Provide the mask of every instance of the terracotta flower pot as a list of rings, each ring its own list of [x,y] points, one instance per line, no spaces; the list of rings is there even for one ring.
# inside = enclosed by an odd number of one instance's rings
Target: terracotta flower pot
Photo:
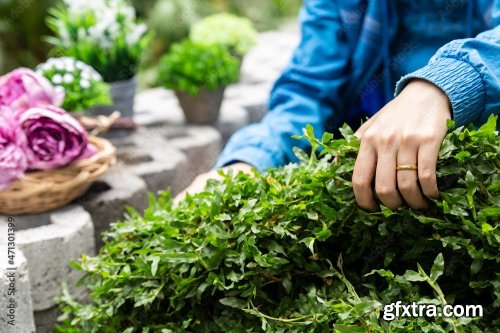
[[[225,87],[222,87],[214,91],[202,90],[197,96],[193,96],[181,91],[176,91],[175,93],[188,123],[197,124],[208,124],[213,123],[218,119],[224,95]]]

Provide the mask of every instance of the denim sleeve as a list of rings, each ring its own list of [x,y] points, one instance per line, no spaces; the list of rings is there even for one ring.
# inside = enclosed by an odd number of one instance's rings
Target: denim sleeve
[[[396,95],[401,92],[411,79],[424,79],[434,84],[443,90],[450,100],[453,112],[453,117],[457,125],[461,126],[472,122],[477,125],[485,122],[490,114],[500,114],[500,0],[496,0],[493,4],[492,11],[492,29],[481,33],[474,38],[455,40],[441,47],[431,59],[428,65],[404,77],[396,85]]]
[[[340,12],[336,1],[326,0],[305,0],[300,16],[302,37],[300,44],[295,51],[291,61],[284,72],[275,84],[271,93],[269,104],[270,111],[261,122],[241,129],[232,136],[218,160],[217,168],[238,161],[247,163],[262,171],[268,168],[283,165],[294,160],[293,147],[307,148],[304,142],[292,139],[292,135],[301,133],[306,124],[312,124],[318,137],[324,132],[325,121],[334,115],[334,111],[339,100],[339,89],[347,80],[347,66],[351,49],[342,34]]]

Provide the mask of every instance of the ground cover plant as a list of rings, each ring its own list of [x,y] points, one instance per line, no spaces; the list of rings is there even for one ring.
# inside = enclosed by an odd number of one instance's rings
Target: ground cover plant
[[[499,332],[500,280],[499,259],[500,237],[500,140],[496,131],[496,118],[491,117],[487,123],[475,131],[472,127],[453,129],[452,123],[439,155],[437,175],[441,194],[424,213],[403,207],[394,212],[382,207],[379,212],[370,213],[357,208],[350,181],[359,143],[349,128],[342,128],[343,139],[333,140],[329,133],[317,140],[309,126],[302,137],[311,142],[313,154],[296,151],[302,162],[251,176],[243,174],[225,176],[223,181],[210,181],[205,192],[189,197],[174,208],[168,192],[153,201],[142,216],[132,211],[125,221],[116,223],[108,233],[105,246],[96,257],[83,257],[75,265],[87,274],[81,282],[91,290],[90,300],[85,303],[76,302],[66,292],[60,299],[62,314],[58,332],[342,332]],[[392,321],[384,320],[384,305],[398,301],[436,304],[482,304],[484,310],[482,318],[396,318]]]

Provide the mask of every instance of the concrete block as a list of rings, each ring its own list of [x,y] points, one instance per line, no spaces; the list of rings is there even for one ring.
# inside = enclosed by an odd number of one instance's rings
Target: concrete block
[[[292,52],[300,42],[300,31],[286,31],[286,29],[282,31],[270,31],[259,34],[259,38],[258,47],[268,46],[272,46],[283,51]],[[286,56],[286,54],[280,54],[280,57]]]
[[[35,324],[33,316],[32,299],[27,260],[19,248],[15,246],[13,262],[9,262],[8,256],[7,235],[7,230],[6,221],[2,219],[0,222],[2,235],[0,239],[0,328],[0,332],[25,333],[35,333]],[[18,236],[16,232],[14,243],[18,241]],[[12,305],[14,309],[9,308]]]
[[[183,170],[183,176],[177,179],[179,186],[183,189],[190,184],[195,177],[201,173],[208,171],[215,165],[217,158],[220,153],[222,145],[222,139],[220,134],[217,130],[210,126],[185,126],[179,127],[165,126],[146,129],[150,135],[166,139],[167,144],[183,152],[187,159],[187,164],[185,170]]]
[[[238,130],[243,127],[247,126],[250,122],[250,116],[246,109],[240,105],[231,101],[227,99],[227,100],[223,102],[221,110],[220,120],[215,126],[221,134],[222,138],[222,143],[225,144],[231,135]]]
[[[174,94],[170,91],[160,88],[155,88],[140,93],[136,98],[136,111],[135,120],[138,125],[147,127],[190,126],[186,124],[183,112]],[[235,131],[249,123],[249,117],[244,108],[240,105],[231,101],[230,103],[223,102],[219,119],[211,125],[221,131],[223,139],[228,139]],[[226,88],[225,99],[229,99],[227,95],[232,86]]]
[[[279,77],[284,67],[275,64],[266,59],[267,60],[261,60],[254,58],[250,58],[247,60],[245,60],[240,77],[240,84],[257,84],[275,82]]]
[[[269,110],[267,104],[262,104],[258,105],[251,105],[245,106],[245,110],[246,110],[249,116],[249,120],[251,124],[256,123],[261,121],[263,117],[267,114]]]
[[[141,212],[147,207],[148,201],[146,184],[142,179],[129,172],[119,165],[114,165],[107,173],[94,183],[84,196],[77,200],[78,204],[82,205],[91,215],[94,228],[96,250],[103,246],[101,235],[102,232],[109,229],[110,224],[117,221],[122,220],[126,211],[126,206],[131,206]]]
[[[268,82],[269,83],[253,84],[244,84],[229,86],[227,92],[227,102],[235,105],[239,105],[246,110],[248,117],[248,123],[254,123],[259,121],[264,117],[268,110],[267,106],[269,97],[273,84],[274,83]]]
[[[240,83],[247,84],[251,84],[269,82],[274,82],[279,76],[288,64],[292,56],[294,50],[299,41],[298,35],[294,33],[284,32],[268,32],[260,35],[258,43],[246,56],[242,68],[242,73],[240,79]]]
[[[36,333],[52,333],[55,325],[57,323],[57,319],[61,314],[57,306],[49,309],[35,312],[34,314],[36,329]]]
[[[135,102],[135,112],[134,119],[137,125],[142,126],[161,126],[171,123],[176,124],[180,124],[184,123],[184,117],[182,111],[179,106],[177,99],[173,92],[162,88],[156,88],[143,91],[136,95]]]
[[[74,204],[69,206],[43,214],[20,216],[15,217],[17,246],[25,255],[30,276],[33,310],[38,311],[50,308],[55,305],[54,298],[60,295],[63,281],[67,282],[70,292],[78,299],[85,296],[86,291],[82,288],[77,288],[76,284],[82,275],[80,272],[70,267],[69,263],[73,260],[80,258],[82,254],[91,255],[95,254],[94,241],[94,230],[90,215],[80,206]]]
[[[185,178],[185,172],[188,162],[184,153],[168,144],[166,138],[156,134],[145,128],[140,128],[137,133],[127,139],[114,142],[118,149],[118,165],[127,171],[143,179],[147,186],[147,190],[156,194],[159,191],[169,188],[172,194],[175,195],[182,190],[182,179]],[[172,125],[172,129],[178,129]]]
[[[199,174],[211,170],[215,164],[222,148],[222,142],[220,133],[211,127],[207,126],[191,126],[186,129],[186,135],[169,139],[170,144],[185,153],[188,159],[188,164],[195,174],[195,176]]]

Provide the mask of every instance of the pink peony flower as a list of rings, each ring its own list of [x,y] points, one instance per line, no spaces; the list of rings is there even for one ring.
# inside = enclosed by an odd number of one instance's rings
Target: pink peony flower
[[[24,134],[21,130],[18,123],[14,118],[14,112],[7,107],[3,106],[0,106],[0,191],[8,188],[13,181],[22,177],[28,166],[27,159],[25,152],[26,148],[26,138]]]
[[[21,127],[25,134],[27,139],[27,149],[28,165],[29,169],[42,169],[40,170],[54,169],[68,165],[78,159],[85,154],[85,157],[90,156],[88,138],[86,131],[79,122],[63,110],[57,107],[49,105],[45,105],[26,110],[20,117],[20,121]]]
[[[20,68],[0,77],[0,105],[8,106],[19,114],[32,107],[49,104],[60,106],[64,99],[64,90],[54,88],[46,78],[26,68]]]

